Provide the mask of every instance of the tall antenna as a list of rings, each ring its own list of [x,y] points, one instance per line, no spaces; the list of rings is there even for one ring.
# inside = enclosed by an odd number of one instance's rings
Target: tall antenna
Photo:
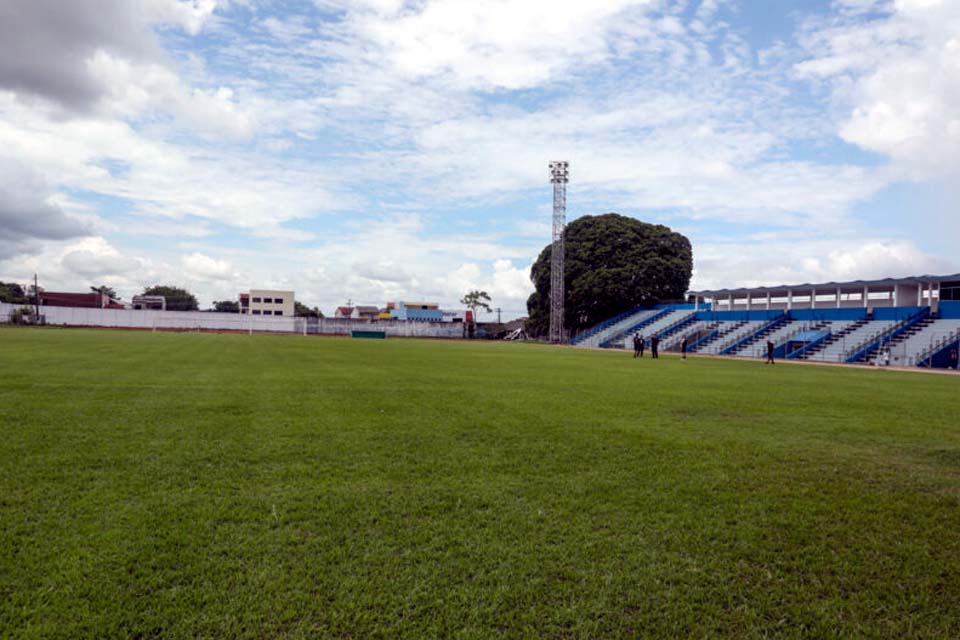
[[[560,344],[564,342],[564,329],[563,325],[564,311],[564,237],[566,202],[566,185],[569,179],[569,163],[565,161],[554,161],[549,163],[549,167],[553,186],[553,220],[551,274],[550,303],[550,318],[549,339],[551,343]]]

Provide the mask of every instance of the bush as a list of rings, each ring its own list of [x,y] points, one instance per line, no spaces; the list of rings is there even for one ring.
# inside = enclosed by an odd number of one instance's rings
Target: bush
[[[10,314],[10,322],[14,324],[34,324],[34,309],[28,306],[24,306],[13,310]]]

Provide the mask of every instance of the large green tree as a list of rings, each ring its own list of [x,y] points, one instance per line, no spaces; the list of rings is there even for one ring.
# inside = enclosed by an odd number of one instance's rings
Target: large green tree
[[[592,326],[634,306],[682,299],[688,288],[692,270],[692,249],[688,239],[665,226],[650,224],[614,213],[582,217],[569,224],[565,231],[565,329],[572,334]],[[527,302],[529,318],[526,329],[533,335],[545,335],[549,328],[551,245],[545,247],[531,269],[531,277],[536,289]]]
[[[168,286],[156,285],[145,289],[142,295],[157,295],[164,296],[166,300],[166,309],[177,311],[193,311],[198,310],[198,302],[195,296],[188,291],[184,289],[172,286]]]

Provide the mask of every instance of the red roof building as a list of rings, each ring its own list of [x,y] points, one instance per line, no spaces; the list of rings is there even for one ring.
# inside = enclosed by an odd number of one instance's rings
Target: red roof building
[[[125,307],[117,301],[104,294],[98,292],[82,293],[56,292],[44,291],[39,294],[40,306],[51,306],[81,308],[99,308],[122,309]]]

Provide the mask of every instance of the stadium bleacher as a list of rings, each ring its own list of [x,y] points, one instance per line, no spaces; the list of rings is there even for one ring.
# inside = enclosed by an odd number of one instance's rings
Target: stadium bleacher
[[[889,330],[897,323],[893,320],[879,321],[860,320],[854,323],[847,321],[840,321],[833,323],[827,330],[833,335],[817,347],[801,355],[800,359],[819,362],[829,362],[842,363],[860,348]]]
[[[755,358],[765,357],[767,340],[773,343],[778,357],[815,362],[885,364],[882,354],[889,349],[891,366],[945,366],[950,350],[960,348],[960,274],[949,276],[918,276],[909,278],[740,289],[689,293],[690,303],[633,309],[580,335],[573,344],[614,348],[632,348],[631,336],[641,332],[647,341],[653,335],[660,335],[662,351],[679,351],[682,340],[686,337],[689,351],[700,354]]]
[[[575,337],[571,342],[574,346],[589,347],[598,347],[613,337],[617,336],[633,327],[642,325],[648,320],[656,316],[663,315],[669,310],[652,308],[654,309],[635,309],[611,319]]]
[[[928,319],[918,326],[916,331],[911,331],[877,348],[868,359],[873,362],[878,361],[884,349],[889,349],[891,357],[891,364],[901,366],[913,366],[922,364],[925,357],[960,341],[960,319]]]
[[[724,329],[720,330],[715,338],[698,346],[695,352],[716,355],[720,354],[735,343],[743,340],[755,333],[767,323],[763,321],[735,321],[722,324],[726,325]]]
[[[643,334],[646,344],[650,345],[650,338],[654,335],[660,336],[662,340],[671,333],[679,329],[683,324],[696,316],[696,311],[690,308],[667,309],[665,313],[656,315],[652,320],[624,331],[610,339],[608,343],[601,346],[608,346],[616,348],[632,348],[632,336],[638,333]]]

